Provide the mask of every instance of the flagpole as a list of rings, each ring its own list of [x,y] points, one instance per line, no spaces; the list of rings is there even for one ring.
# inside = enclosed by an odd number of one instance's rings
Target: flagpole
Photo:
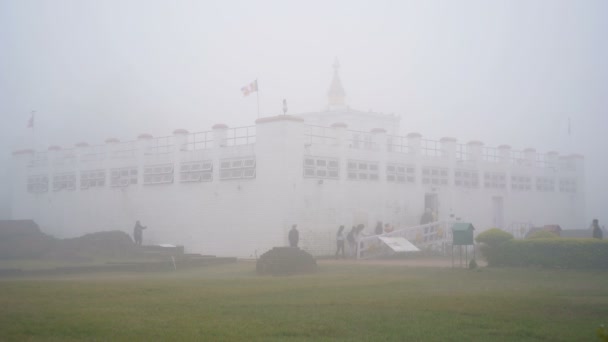
[[[260,115],[259,102],[259,86],[256,77],[255,85],[256,83],[256,90],[257,108],[257,117],[259,120]]]

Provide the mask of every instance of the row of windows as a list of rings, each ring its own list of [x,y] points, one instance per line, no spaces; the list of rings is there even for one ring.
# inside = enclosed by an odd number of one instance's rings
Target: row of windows
[[[455,170],[454,177],[454,185],[458,187],[473,188],[478,188],[480,184],[479,179],[479,175],[478,171],[472,170]]]
[[[255,178],[256,174],[256,162],[254,157],[249,157],[245,158],[224,159],[220,161],[220,180],[246,179],[250,179]]]
[[[538,177],[536,180],[536,191],[553,192],[555,189],[555,182],[553,178]]]
[[[148,185],[155,184],[160,184],[173,183],[174,175],[173,164],[165,164],[161,165],[148,166],[144,167],[144,184]]]
[[[81,176],[80,183],[81,189],[85,189],[99,187],[105,187],[106,174],[105,170],[90,170],[88,171],[82,171]]]
[[[576,181],[573,179],[560,179],[559,184],[559,188],[560,192],[575,193],[577,188],[576,185]]]
[[[482,186],[488,189],[507,189],[507,175],[503,172],[485,172],[482,179],[479,170],[456,169],[453,174],[454,186],[466,188],[478,188]],[[339,160],[335,158],[308,156],[304,158],[304,178],[320,178],[339,179]],[[370,161],[347,160],[347,176],[348,180],[360,180],[375,181],[379,180],[379,163]],[[386,182],[409,183],[416,183],[416,168],[412,165],[392,163],[386,163]],[[437,167],[422,167],[422,184],[428,185],[445,186],[449,185],[449,168]],[[510,186],[512,190],[521,191],[533,191],[532,177],[513,174],[510,178]],[[555,182],[552,178],[542,177],[536,177],[535,191],[555,191]],[[560,192],[576,192],[576,184],[574,180],[566,179],[560,179]]]
[[[415,183],[416,179],[415,172],[415,167],[410,165],[398,164],[394,164],[390,163],[392,164],[387,164],[386,169],[386,178],[388,182],[407,183]]]
[[[339,164],[338,159],[333,158],[315,157],[304,157],[303,176],[306,178],[339,179]]]
[[[448,168],[432,167],[424,167],[422,170],[422,183],[426,185],[448,185]]]
[[[126,167],[122,168],[110,169],[110,187],[124,187],[137,184],[138,180],[138,171],[137,167]]]
[[[180,169],[180,182],[208,182],[213,180],[213,162],[210,160],[205,160],[201,161],[197,161],[185,163],[181,164]]]
[[[227,159],[222,160],[220,164],[220,179],[224,180],[235,179],[248,179],[255,178],[256,172],[255,158]],[[180,164],[180,182],[207,182],[213,180],[213,162],[209,160],[187,162]],[[163,164],[161,165],[145,166],[143,173],[143,184],[148,185],[174,183],[174,169],[173,164]],[[138,184],[138,167],[123,167],[109,170],[110,179],[108,184],[112,187],[124,187]],[[106,170],[85,170],[80,172],[80,189],[106,187]],[[53,175],[53,191],[76,190],[76,172]],[[44,193],[49,191],[49,175],[34,175],[27,178],[27,192],[32,193]]]
[[[347,172],[349,180],[368,180],[375,181],[379,180],[379,167],[378,162],[360,161],[353,160],[349,160]]]

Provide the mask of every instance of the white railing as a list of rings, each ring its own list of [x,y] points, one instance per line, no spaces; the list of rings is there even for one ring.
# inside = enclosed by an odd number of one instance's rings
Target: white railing
[[[442,151],[441,146],[439,141],[421,139],[421,154],[425,156],[432,157],[442,157]]]
[[[80,147],[80,162],[86,162],[101,161],[105,159],[106,153],[106,145],[93,145],[91,146]]]
[[[156,156],[161,155],[170,154],[174,152],[174,143],[173,136],[167,136],[163,137],[158,137],[154,138],[147,148],[146,155],[151,155]]]
[[[497,148],[493,147],[483,147],[482,150],[482,159],[483,161],[496,163],[500,162],[501,158],[500,157],[499,151]]]
[[[116,147],[112,150],[111,154],[111,159],[133,159],[137,158],[137,154],[138,150],[137,141],[129,141],[117,143]]]
[[[200,132],[196,132],[188,134],[186,138],[186,142],[180,147],[180,151],[192,151],[208,149],[214,147],[213,132],[211,131],[204,131]]]
[[[333,128],[323,126],[311,125],[305,125],[304,130],[305,144],[308,145],[318,144],[327,145],[334,145],[338,142],[335,134],[335,129]]]
[[[387,151],[390,152],[403,153],[407,154],[409,153],[409,149],[407,137],[402,136],[398,136],[388,135],[387,138]]]
[[[454,221],[448,220],[442,220],[422,225],[409,227],[378,235],[359,237],[358,246],[356,253],[357,259],[367,259],[380,257],[389,255],[393,253],[378,237],[402,237],[413,243],[417,248],[424,249],[443,246],[447,242],[452,242],[452,236],[451,227]]]
[[[232,128],[227,129],[226,138],[226,146],[232,146],[251,145],[256,142],[256,126],[245,126]]]
[[[347,146],[353,149],[375,149],[376,147],[374,142],[372,138],[372,134],[368,132],[349,130],[347,132]]]

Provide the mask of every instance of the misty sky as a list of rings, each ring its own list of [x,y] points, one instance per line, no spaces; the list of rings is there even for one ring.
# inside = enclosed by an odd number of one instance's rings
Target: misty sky
[[[129,141],[144,132],[157,136],[168,135],[177,127],[200,132],[219,122],[234,126],[252,125],[257,116],[255,95],[243,99],[240,87],[258,78],[262,116],[281,114],[282,99],[287,98],[290,114],[324,109],[335,56],[340,60],[342,81],[347,95],[346,102],[353,108],[401,115],[403,133],[417,131],[430,140],[452,135],[461,141],[480,140],[490,147],[505,143],[516,149],[534,147],[541,152],[557,150],[564,154],[576,152],[586,155],[588,220],[595,217],[608,226],[608,117],[608,1],[315,1],[176,1],[0,0],[0,164],[5,170],[12,150],[33,143],[26,125],[32,110],[36,110],[35,145],[45,149],[51,144],[70,146],[77,142],[101,143],[110,136]],[[6,215],[6,190],[0,193],[0,218]]]

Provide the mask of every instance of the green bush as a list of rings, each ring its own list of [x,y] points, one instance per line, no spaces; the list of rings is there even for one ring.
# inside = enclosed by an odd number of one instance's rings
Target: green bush
[[[483,232],[478,235],[475,239],[478,243],[484,243],[490,246],[501,244],[503,242],[508,241],[513,239],[513,235],[497,228],[493,228]]]
[[[548,231],[537,231],[526,237],[526,239],[542,239],[559,238],[559,234],[558,236],[556,233]]]
[[[312,272],[316,270],[316,261],[312,255],[296,247],[276,247],[261,255],[256,264],[256,272],[260,275],[286,275]]]
[[[604,240],[590,239],[567,239],[563,238],[557,239],[553,238],[547,239],[537,238],[539,239],[517,240],[512,240],[499,244],[482,246],[482,254],[486,259],[489,266],[538,266],[556,268],[562,268],[585,269],[589,268],[600,269],[608,269],[608,241]]]

